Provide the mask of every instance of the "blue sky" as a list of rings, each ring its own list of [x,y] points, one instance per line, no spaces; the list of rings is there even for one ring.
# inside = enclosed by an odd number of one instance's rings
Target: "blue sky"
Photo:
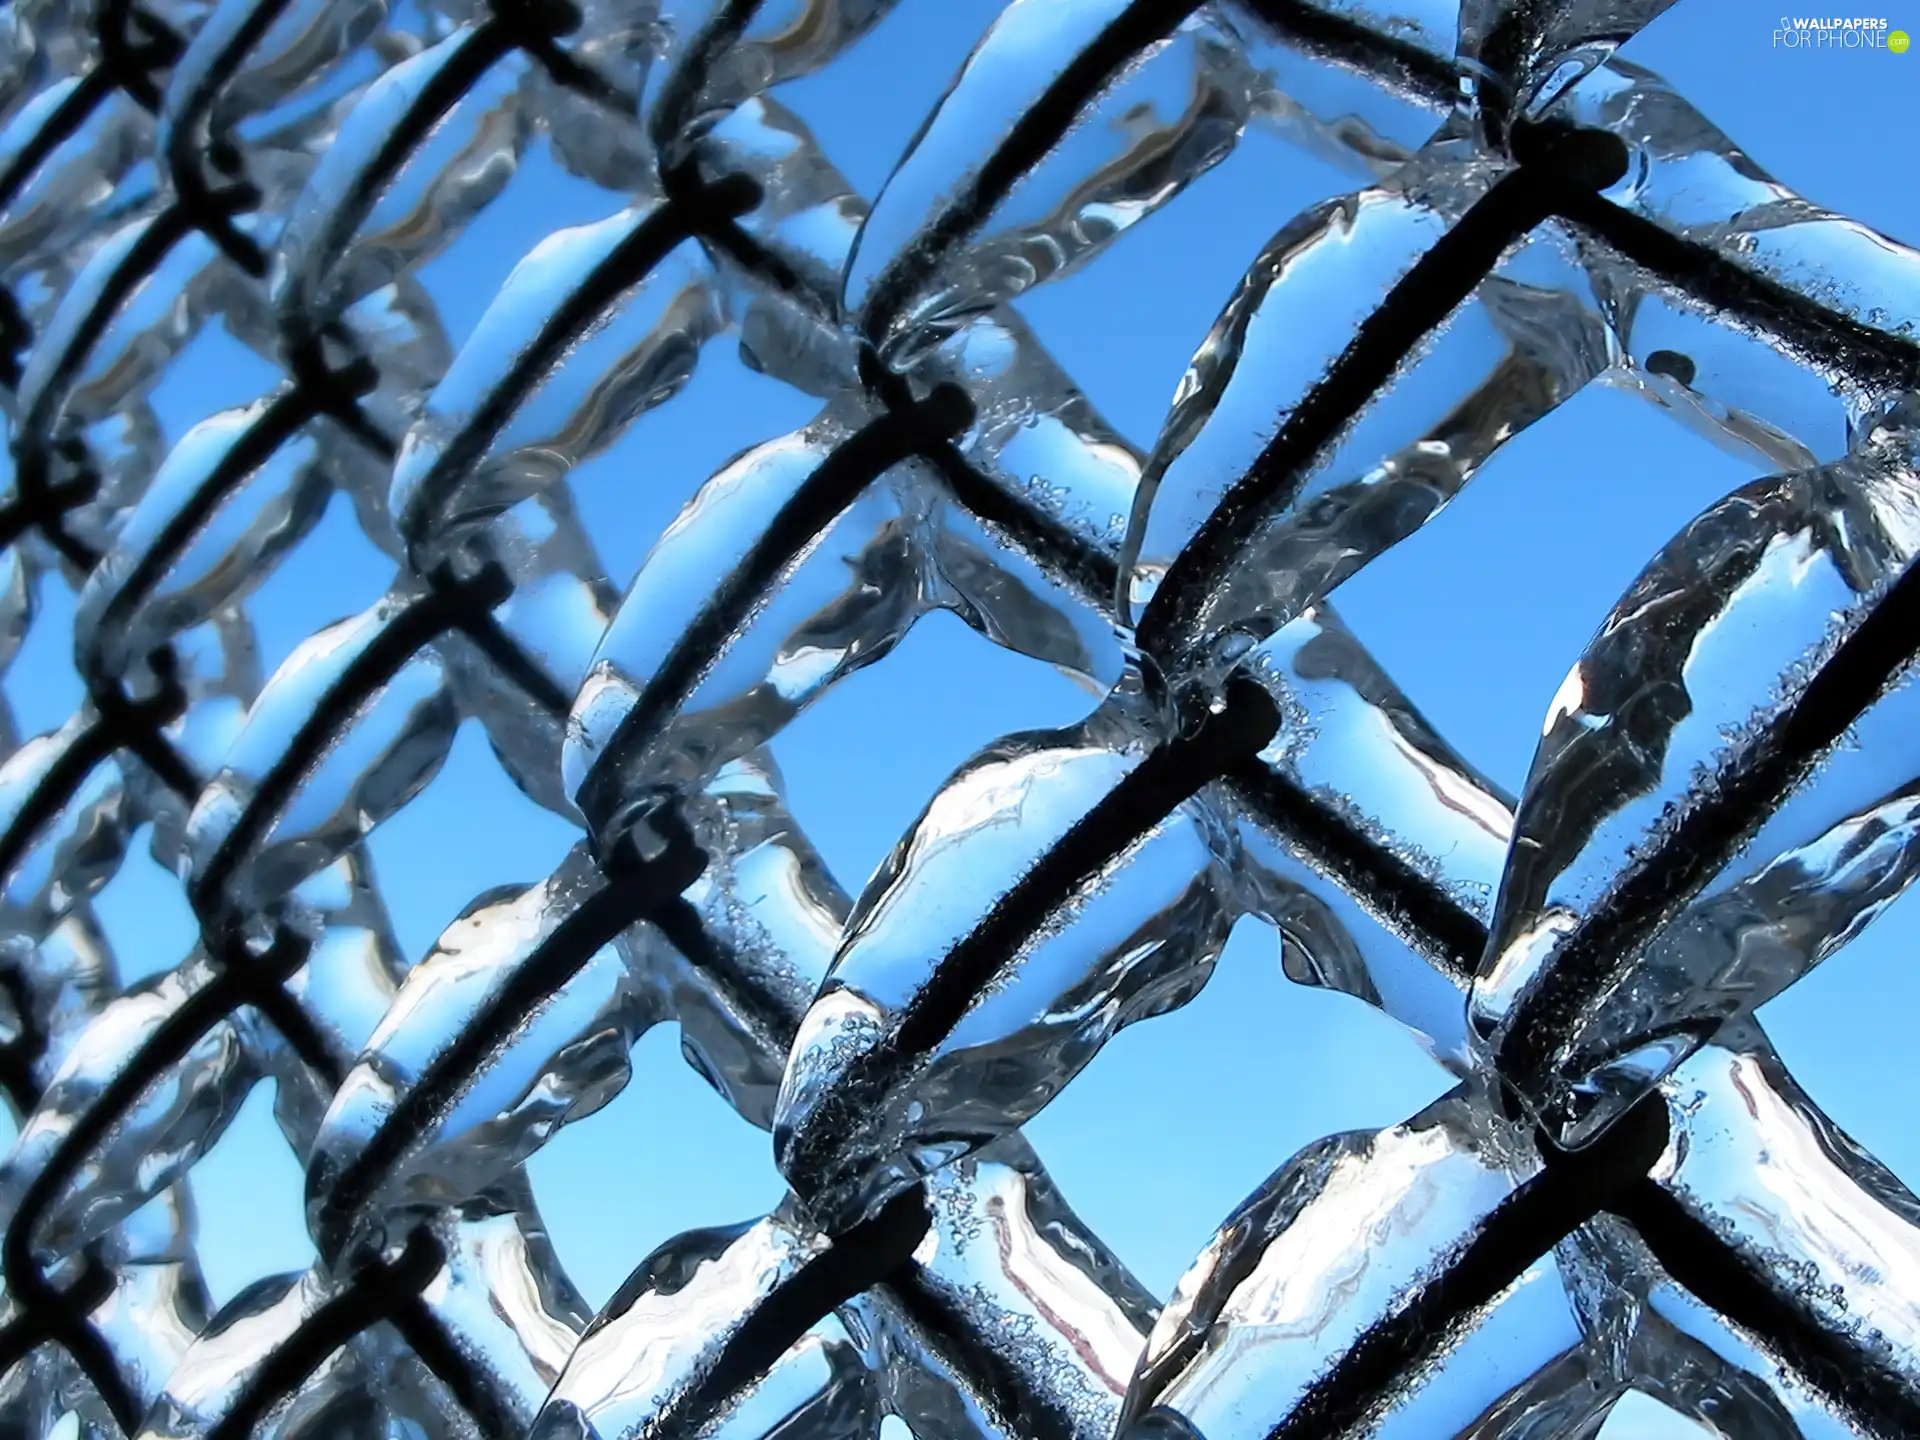
[[[1757,473],[1624,392],[1593,388],[1504,449],[1456,505],[1337,596],[1345,618],[1452,742],[1510,789],[1520,786],[1549,700],[1607,608],[1653,551],[1700,508]],[[1162,1296],[1230,1207],[1298,1147],[1327,1132],[1395,1123],[1445,1088],[1448,1080],[1395,1025],[1350,999],[1286,983],[1272,932],[1250,921],[1238,928],[1209,988],[1186,1010],[1124,1033],[1027,1131],[1072,1204]],[[890,659],[831,694],[775,743],[796,813],[848,888],[855,892],[943,778],[978,747],[1005,732],[1070,723],[1092,704],[1084,690],[936,615]],[[1098,405],[1133,441],[1149,444],[1186,362],[1250,257],[1302,205],[1353,186],[1262,133],[1089,269],[1023,300],[1026,315]],[[1920,243],[1920,198],[1906,154],[1920,53],[1783,53],[1771,45],[1779,7],[1742,0],[1683,0],[1626,50],[1666,77],[1787,185],[1910,243]],[[531,1167],[539,1200],[575,1279],[597,1305],[650,1248],[682,1229],[760,1214],[781,1195],[765,1136],[736,1118],[680,1060],[671,1026],[639,1045],[633,1085],[600,1116],[563,1134]],[[1908,1033],[1920,986],[1905,959],[1920,904],[1909,897],[1847,951],[1762,1012],[1790,1067],[1836,1118],[1911,1184],[1920,1185],[1920,1144],[1907,1120],[1917,1065]],[[470,725],[434,786],[371,843],[402,940],[415,958],[480,887],[543,876],[574,836],[511,789]],[[707,349],[693,384],[578,484],[613,577],[623,583],[682,500],[731,453],[810,419],[816,404],[748,370],[725,342]],[[836,70],[783,91],[857,187],[873,195],[928,104],[997,7],[985,0],[908,0]],[[222,1299],[254,1276],[307,1263],[298,1167],[274,1131],[264,1090],[195,1176],[210,1281]],[[426,275],[456,335],[466,333],[515,259],[549,229],[611,214],[621,199],[562,175],[536,150],[507,195]],[[376,598],[391,573],[340,504],[255,603],[269,666],[311,630]],[[192,930],[176,886],[140,853],[100,904],[131,974],[165,968],[182,955]],[[57,584],[5,689],[27,734],[59,724],[79,694],[61,639],[72,605]],[[165,386],[155,402],[172,437],[209,410],[259,395],[275,374],[217,331],[198,340],[193,384]]]

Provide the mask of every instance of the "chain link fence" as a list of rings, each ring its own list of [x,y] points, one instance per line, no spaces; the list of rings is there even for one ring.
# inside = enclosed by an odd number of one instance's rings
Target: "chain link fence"
[[[1920,626],[1915,408],[1920,256],[1777,185],[1656,76],[1612,55],[1666,0],[1476,0],[1403,12],[1363,0],[1014,0],[987,31],[876,198],[858,195],[778,94],[890,22],[891,0],[14,0],[0,82],[0,372],[8,433],[0,644],[10,659],[63,584],[84,704],[54,732],[6,741],[0,784],[0,1082],[20,1129],[1,1177],[0,1427],[7,1435],[521,1437],[1023,1437],[1592,1436],[1634,1391],[1723,1436],[1920,1435],[1920,1203],[1799,1090],[1751,1016],[1896,898],[1920,859],[1912,661]],[[1325,598],[1441,510],[1505,444],[1604,377],[1777,471],[1712,505],[1648,562],[1565,681],[1517,800],[1435,733]],[[1458,1085],[1404,1124],[1309,1145],[1237,1208],[1163,1305],[1073,1212],[1020,1132],[1121,1028],[1188,1003],[1246,916],[1279,931],[1288,977],[1373,1004],[1414,1033]],[[767,746],[801,711],[939,610],[1106,696],[1082,723],[998,740],[955,771],[858,896],[845,893],[790,815]],[[1088,265],[1258,128],[1356,177],[1275,234],[1218,313],[1150,450],[1131,446],[1057,366],[1012,302]],[[525,1178],[530,1155],[621,1090],[637,1038],[664,1022],[727,1104],[770,1135],[789,1198],[756,1224],[686,1233],[648,1257],[596,1317],[559,1264]],[[479,895],[409,967],[367,841],[422,793],[471,719],[514,786],[581,836],[551,876]],[[818,414],[726,462],[656,536],[595,534],[571,488],[724,346]],[[265,1081],[305,1179],[316,1264],[211,1307],[196,1253],[189,1174]],[[254,603],[340,498],[394,573],[385,596],[280,656],[256,634]],[[464,318],[421,277],[513,196],[515,168],[536,152],[604,200],[595,219],[550,233]],[[185,959],[115,955],[92,908],[140,836],[184,889],[199,935]],[[170,435],[152,403],[163,386],[220,388],[195,342],[217,328],[274,369],[266,390]],[[1818,392],[1816,423],[1755,376],[1784,357]],[[599,557],[614,542],[647,553],[624,597]],[[1412,143],[1367,98],[1430,116]]]

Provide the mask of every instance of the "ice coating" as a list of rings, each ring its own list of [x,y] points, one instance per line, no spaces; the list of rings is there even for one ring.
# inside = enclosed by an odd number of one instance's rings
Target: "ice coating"
[[[1897,408],[1863,431],[1854,453],[1830,466],[1756,482],[1695,520],[1638,579],[1555,697],[1515,820],[1516,835],[1474,1000],[1476,1028],[1492,1043],[1527,1059],[1510,1070],[1531,1104],[1568,1135],[1591,1134],[1677,1062],[1688,1027],[1671,1014],[1648,1015],[1633,1034],[1660,1039],[1662,1052],[1636,1056],[1629,1037],[1607,1044],[1622,1073],[1610,1075],[1611,1061],[1544,1060],[1542,1024],[1566,1025],[1619,978],[1627,955],[1606,966],[1590,955],[1582,931],[1597,915],[1636,946],[1670,916],[1628,910],[1620,897],[1666,845],[1687,844],[1689,816],[1713,815],[1714,789],[1732,790],[1766,758],[1767,736],[1798,712],[1823,660],[1831,663],[1905,569],[1920,533],[1905,409]],[[1671,907],[1712,876],[1710,867],[1665,903]],[[1703,1015],[1690,1027],[1694,1044],[1711,1033],[1713,1022]],[[1721,822],[1697,819],[1722,831],[1723,848],[1744,838]]]
[[[20,0],[0,26],[0,802],[0,1093],[21,1134],[1,1170],[0,1431],[97,1437],[857,1437],[1588,1436],[1663,1406],[1671,1424],[1785,1440],[1920,1433],[1909,1265],[1915,1202],[1789,1076],[1749,1013],[1883,920],[1913,875],[1912,252],[1774,181],[1660,79],[1611,55],[1662,3],[1022,3],[965,14],[869,0],[538,1],[152,0],[100,8]],[[1722,501],[1657,558],[1564,690],[1520,799],[1486,778],[1327,597],[1436,517],[1517,438],[1550,453],[1563,406],[1603,384],[1773,477]],[[1021,1133],[1124,1029],[1190,1002],[1239,924],[1265,926],[1283,975],[1375,1006],[1453,1073],[1458,1089],[1408,1122],[1311,1144],[1238,1210],[1164,1309],[1065,1202]],[[614,1146],[637,1037],[663,1023],[723,1105],[762,1130],[793,1191],[768,1219],[666,1241],[592,1327],[522,1167],[560,1128]],[[795,723],[941,611],[1086,690],[1083,723],[973,742],[876,876],[835,878],[800,817],[859,798],[865,772],[781,777]],[[1110,290],[1064,334],[1060,310],[1200,192],[1300,195],[1210,336],[1154,333],[1155,296]],[[209,1157],[261,1083],[304,1178],[316,1263],[207,1312],[213,1255],[232,1252]],[[1202,346],[1168,420],[1101,409],[1057,360],[1079,339],[1132,366]],[[893,103],[878,64],[950,77],[890,179],[856,187],[847,124]],[[487,860],[548,846],[463,905],[394,862]],[[46,716],[35,687],[55,651],[78,713]],[[142,899],[172,871],[185,893],[171,915]],[[648,1184],[700,1179],[692,1148]]]

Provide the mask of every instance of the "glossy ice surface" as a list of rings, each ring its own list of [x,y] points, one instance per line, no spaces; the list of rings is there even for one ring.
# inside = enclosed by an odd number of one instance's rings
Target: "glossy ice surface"
[[[0,25],[0,1085],[12,1134],[0,1172],[0,1436],[97,1440],[369,1437],[516,1440],[1244,1440],[1616,1437],[1632,1426],[1767,1440],[1920,1435],[1920,1201],[1796,1079],[1758,1012],[1859,938],[1920,871],[1920,253],[1776,179],[1632,51],[1672,0],[1010,0],[352,0],[14,0]],[[1085,1094],[1130,1074],[1115,1145],[1143,1194],[1181,1167],[1156,1112],[1199,1134],[1228,1114],[1292,1117],[1295,1154],[1239,1139],[1206,1163],[1253,1183],[1175,1284],[1063,1195]],[[1631,475],[1587,558],[1578,511],[1457,555],[1439,584],[1398,579],[1491,488],[1579,469],[1569,438],[1627,412],[1663,436],[1666,492]],[[1523,658],[1474,638],[1565,590],[1592,602],[1522,767],[1423,713],[1401,659],[1483,700]],[[1287,989],[1238,1085],[1204,1089],[1200,1054],[1125,1072],[1113,1058],[1219,1006],[1252,936]],[[763,1169],[758,1207],[656,1241],[657,1196],[722,1174],[743,1134]],[[278,1162],[300,1174],[288,1262],[231,1271]],[[1125,385],[1175,332],[1186,371],[1142,414]],[[661,1082],[656,1031],[712,1093]],[[627,1107],[660,1111],[673,1148],[637,1145]],[[1199,325],[1152,324],[1157,305],[1206,291]],[[1253,238],[1217,276],[1204,250],[1233,224]],[[887,682],[908,688],[899,723],[864,700]],[[1210,203],[1184,247],[1141,249]],[[600,1202],[596,1234],[550,1222]],[[861,823],[898,843],[856,856]]]

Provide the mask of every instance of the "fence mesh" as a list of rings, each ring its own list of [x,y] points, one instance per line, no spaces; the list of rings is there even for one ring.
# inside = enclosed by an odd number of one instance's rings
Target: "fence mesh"
[[[1019,1437],[1592,1436],[1634,1391],[1723,1436],[1920,1435],[1920,1203],[1794,1084],[1751,1013],[1860,931],[1920,864],[1912,662],[1920,627],[1915,401],[1920,255],[1779,186],[1657,76],[1613,54],[1666,0],[1475,0],[1401,10],[1356,0],[1014,0],[988,29],[875,198],[858,195],[780,94],[894,21],[885,0],[14,0],[0,76],[0,368],[8,446],[0,655],[61,626],[86,697],[50,734],[0,737],[0,1080],[20,1130],[1,1177],[0,1429],[11,1435],[649,1437]],[[1325,597],[1440,511],[1504,445],[1598,383],[1623,387],[1775,472],[1714,503],[1650,560],[1566,678],[1517,800],[1477,772],[1420,716]],[[1121,1028],[1188,1003],[1247,916],[1279,932],[1287,977],[1373,1004],[1413,1032],[1458,1084],[1403,1124],[1309,1145],[1237,1208],[1164,1305],[1072,1211],[1020,1132]],[[858,896],[846,894],[788,811],[768,745],[807,707],[939,611],[1105,695],[1081,723],[997,740],[952,774]],[[1104,254],[1257,131],[1353,180],[1277,232],[1218,312],[1150,449],[1132,446],[1051,358],[1013,302]],[[523,1168],[542,1143],[619,1092],[640,1034],[666,1022],[719,1095],[770,1138],[789,1197],[758,1223],[685,1233],[649,1257],[596,1317],[556,1259]],[[471,720],[514,787],[581,837],[551,876],[479,894],[416,965],[402,956],[367,839],[422,794]],[[649,533],[589,524],[576,490],[597,464],[639,483],[635,427],[728,350],[817,414],[733,457]],[[314,1268],[261,1281],[212,1314],[187,1191],[193,1169],[261,1083],[304,1173]],[[346,513],[393,573],[383,597],[292,645],[256,624],[261,596]],[[180,882],[199,934],[185,958],[114,952],[93,906],[138,841]],[[530,210],[518,174],[561,176],[581,215]],[[170,434],[162,392],[217,413]],[[622,596],[602,551],[646,556]]]

